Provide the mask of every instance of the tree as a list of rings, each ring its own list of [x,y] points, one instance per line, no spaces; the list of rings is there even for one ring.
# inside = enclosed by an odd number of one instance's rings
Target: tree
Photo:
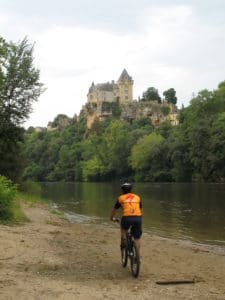
[[[165,117],[169,115],[170,111],[170,107],[168,106],[162,106],[161,109],[161,111]]]
[[[69,126],[72,121],[71,120],[67,115],[63,114],[58,114],[55,118],[53,122],[51,123],[50,124],[52,128],[57,128],[61,130],[62,129]]]
[[[181,171],[180,165],[185,172],[183,177],[187,181],[191,180],[204,181],[223,181],[225,177],[224,170],[224,121],[225,97],[225,82],[219,83],[218,90],[213,91],[203,90],[199,92],[197,96],[191,100],[191,104],[187,108],[183,108],[180,114],[179,139],[171,144],[176,145],[173,152],[177,155],[172,155],[171,159],[174,164],[174,170],[177,178],[180,177]]]
[[[39,81],[39,70],[33,66],[33,46],[29,44],[26,38],[17,44],[7,43],[4,39],[0,37],[0,108],[1,120],[7,123],[18,125],[22,124],[28,117],[31,110],[32,102],[37,101],[37,100],[43,90],[43,86]]]
[[[209,148],[210,131],[210,127],[207,121],[201,119],[192,127],[194,128],[190,128],[188,135],[189,135],[189,140],[191,141],[190,148],[190,154],[189,152],[190,161],[192,164],[194,168],[192,178],[193,176],[193,180],[201,181],[201,180],[205,181],[209,181],[210,179],[210,171],[211,167],[208,158],[210,149]]]
[[[108,170],[110,175],[115,178],[122,177],[129,172],[128,163],[128,158],[130,154],[130,150],[128,138],[129,138],[127,129],[119,120],[115,120],[110,123],[105,132],[103,136],[103,151],[101,154],[103,165],[107,166]]]
[[[163,92],[163,94],[165,98],[165,100],[169,103],[176,104],[177,102],[176,91],[172,88],[169,89]]]
[[[172,131],[173,127],[174,126],[172,126],[170,121],[164,121],[164,123],[163,121],[157,129],[156,127],[156,132],[160,134],[162,137],[167,138],[168,138]]]
[[[154,132],[149,135],[147,135],[138,140],[138,143],[134,145],[131,151],[131,155],[130,159],[132,168],[135,170],[135,176],[137,180],[146,181],[171,181],[172,178],[170,172],[170,166],[168,165],[168,161],[166,156],[168,152],[167,146],[163,137],[155,132]]]
[[[126,127],[118,120],[115,120],[110,122],[101,135],[93,134],[88,137],[82,144],[83,148],[82,157],[82,168],[83,178],[85,181],[89,180],[93,181],[118,179],[126,176],[130,173],[130,169],[128,166],[128,159],[130,152],[129,133]]]
[[[225,129],[224,131],[225,125],[225,112],[221,112],[215,119],[212,125],[210,137],[211,137],[210,143],[209,148],[210,146],[210,157],[208,158],[210,166],[211,176],[213,181],[221,182],[225,182]]]
[[[161,103],[161,99],[158,93],[158,90],[157,89],[153,87],[149,87],[143,94],[143,98],[142,101],[159,101],[157,102]]]
[[[7,42],[0,36],[0,137],[1,141],[0,146],[0,173],[4,175],[8,176],[12,179],[16,179],[19,175],[21,169],[22,163],[19,157],[22,159],[21,152],[21,143],[23,140],[23,130],[20,126],[28,117],[32,107],[32,103],[37,100],[43,90],[43,86],[39,81],[39,70],[34,67],[33,62],[33,46],[29,44],[26,38],[17,44],[11,42]]]
[[[90,160],[83,162],[83,180],[86,181],[97,181],[101,178],[104,168],[101,163],[101,162],[97,156],[93,156]]]
[[[15,180],[21,175],[22,169],[24,165],[24,158],[22,152],[23,133],[24,129],[16,127],[12,124],[5,124],[1,119],[0,128],[0,174],[4,175],[8,177],[13,180]]]
[[[173,128],[173,132],[169,136],[167,140],[166,141],[169,149],[168,153],[168,157],[171,163],[171,167],[170,169],[173,180],[177,182],[190,182],[192,178],[193,167],[191,162],[190,159],[190,141],[187,136],[185,130],[180,126],[177,128]]]

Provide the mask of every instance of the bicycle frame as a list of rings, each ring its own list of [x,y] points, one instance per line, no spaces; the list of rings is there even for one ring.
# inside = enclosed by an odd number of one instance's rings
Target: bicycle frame
[[[134,238],[132,234],[132,226],[130,226],[128,230],[126,232],[126,244],[124,247],[121,243],[121,262],[123,267],[125,267],[127,266],[128,258],[129,258],[131,270],[133,277],[137,278],[139,274],[140,268],[140,260],[137,249],[136,244]],[[120,223],[120,219],[116,218],[112,221],[119,223]]]
[[[126,267],[128,259],[129,257],[130,262],[131,272],[134,277],[137,278],[139,274],[140,268],[140,260],[138,254],[137,249],[134,238],[132,234],[132,229],[131,231],[132,226],[127,230],[126,235],[126,245],[124,249],[122,248],[121,247],[121,252],[122,266],[125,267]]]

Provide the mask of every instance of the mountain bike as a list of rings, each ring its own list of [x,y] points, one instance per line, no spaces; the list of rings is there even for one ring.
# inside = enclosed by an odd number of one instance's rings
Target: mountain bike
[[[138,254],[137,249],[134,238],[132,234],[132,226],[130,226],[126,233],[126,239],[124,244],[120,246],[121,250],[121,263],[124,268],[127,266],[128,260],[129,258],[130,262],[130,265],[132,276],[136,278],[138,277],[140,269],[140,259]],[[121,221],[118,219],[116,219],[113,221],[118,223]]]

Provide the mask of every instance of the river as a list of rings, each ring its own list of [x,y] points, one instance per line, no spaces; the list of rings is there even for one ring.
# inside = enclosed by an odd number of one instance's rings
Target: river
[[[150,232],[165,237],[184,239],[202,243],[225,246],[225,184],[203,184],[196,183],[192,184],[172,183],[167,184],[153,183],[135,183],[132,191],[141,196],[143,203],[143,225],[144,231]],[[115,183],[61,183],[43,183],[42,188],[44,197],[52,200],[56,207],[64,212],[71,221],[76,220],[76,222],[99,222],[103,223],[108,222],[110,213],[116,199],[120,192],[119,184]]]

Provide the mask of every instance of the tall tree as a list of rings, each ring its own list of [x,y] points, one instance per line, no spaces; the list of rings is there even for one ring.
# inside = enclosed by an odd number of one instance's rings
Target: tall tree
[[[0,146],[0,173],[15,179],[18,175],[22,163],[18,163],[18,158],[21,157],[21,148],[20,143],[23,138],[23,130],[21,127],[22,123],[27,119],[32,108],[32,103],[37,100],[43,90],[43,86],[39,81],[39,70],[34,67],[33,62],[33,45],[29,44],[27,39],[25,38],[20,42],[16,44],[11,42],[7,42],[0,36],[0,137],[1,141]],[[8,167],[10,164],[10,171]]]
[[[160,97],[157,89],[153,87],[149,87],[143,94],[142,102],[143,101],[159,101],[157,102],[161,103],[161,97]]]
[[[222,113],[218,114],[214,121],[212,125],[211,131],[210,150],[210,158],[209,156],[211,176],[213,181],[221,182],[225,182],[225,129],[224,131],[225,125],[225,112],[220,112]]]
[[[171,181],[171,176],[169,172],[169,167],[167,164],[166,155],[168,151],[166,144],[163,137],[155,132],[146,135],[138,140],[138,143],[134,145],[131,151],[130,161],[132,167],[135,171],[135,176],[137,180],[144,181]]]
[[[171,88],[163,92],[163,94],[165,98],[165,100],[169,103],[176,104],[177,102],[176,92],[175,89]]]

